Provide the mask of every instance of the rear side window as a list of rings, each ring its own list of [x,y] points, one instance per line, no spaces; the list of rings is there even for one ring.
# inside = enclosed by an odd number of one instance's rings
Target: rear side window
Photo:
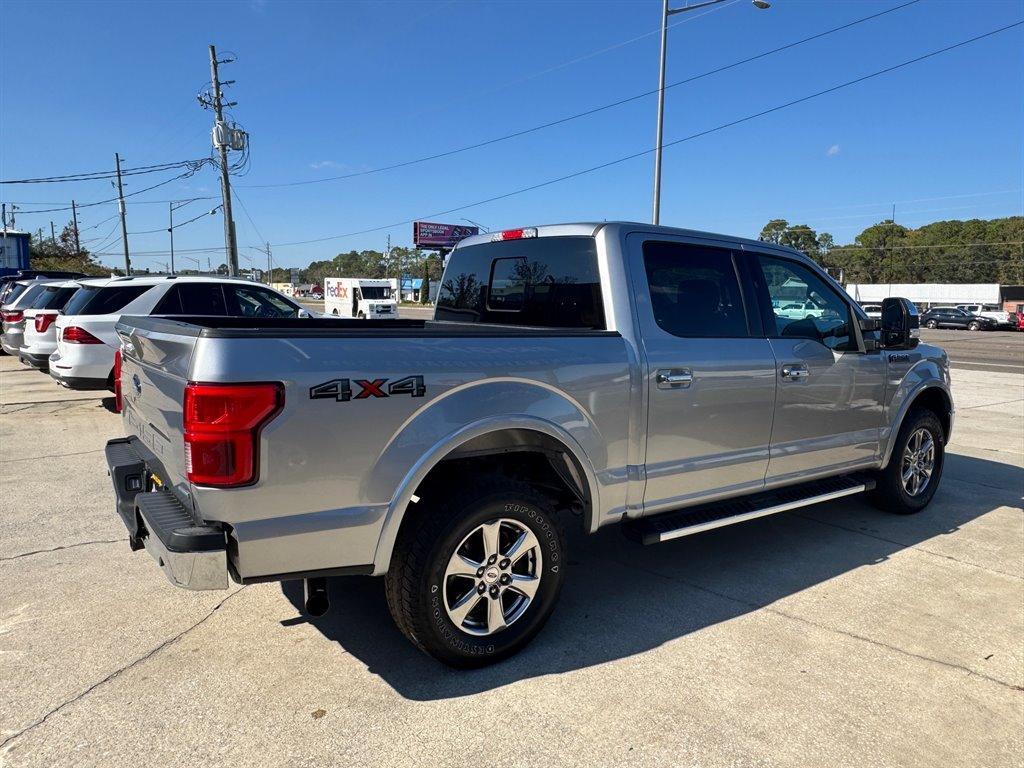
[[[642,247],[654,318],[659,327],[675,336],[700,338],[733,337],[747,337],[749,333],[733,256],[729,250],[676,243],[648,241]]]
[[[30,307],[37,296],[42,292],[44,285],[42,284],[28,285],[18,298],[16,306],[22,309]]]
[[[137,285],[135,286],[84,287],[77,290],[64,308],[63,315],[101,315],[115,313],[155,286]]]
[[[534,326],[539,327],[605,329],[605,324],[595,242],[592,237],[547,237],[488,243],[456,249],[445,272],[439,292],[435,317],[439,320]]]
[[[60,310],[67,304],[69,300],[78,290],[74,287],[64,287],[46,286],[34,300],[30,308],[35,309]]]
[[[208,315],[223,316],[227,315],[222,287],[219,283],[190,283],[178,283],[173,286],[155,308],[152,314],[183,315]]]

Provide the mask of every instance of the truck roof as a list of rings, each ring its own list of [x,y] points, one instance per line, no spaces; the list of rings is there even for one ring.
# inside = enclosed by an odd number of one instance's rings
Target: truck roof
[[[753,246],[762,249],[769,249],[799,256],[806,259],[806,255],[795,249],[768,242],[718,233],[631,221],[603,221],[601,222],[584,222],[530,225],[530,228],[537,229],[537,237],[570,236],[595,236],[603,229],[609,228],[667,234],[713,240],[725,241]],[[504,230],[467,237],[458,243],[458,248],[492,242],[495,234]]]

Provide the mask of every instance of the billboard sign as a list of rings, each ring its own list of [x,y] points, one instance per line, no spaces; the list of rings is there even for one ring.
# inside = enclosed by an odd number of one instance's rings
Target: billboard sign
[[[416,221],[413,225],[413,245],[418,248],[453,248],[459,241],[470,236],[479,234],[479,227]]]

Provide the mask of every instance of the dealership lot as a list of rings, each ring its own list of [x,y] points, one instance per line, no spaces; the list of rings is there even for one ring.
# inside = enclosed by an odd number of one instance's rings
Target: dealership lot
[[[332,581],[332,613],[312,622],[298,615],[299,585],[262,584],[212,593],[191,593],[172,588],[145,552],[131,553],[113,506],[102,450],[105,440],[123,432],[102,393],[69,393],[8,357],[0,357],[0,508],[6,533],[0,540],[0,766],[197,765],[721,765],[1019,765],[1024,743],[1024,516],[1024,376],[1012,369],[1023,362],[1024,335],[939,332],[951,355],[958,416],[942,487],[928,511],[910,518],[886,516],[856,498],[646,548],[628,542],[615,530],[570,538],[571,566],[559,609],[538,641],[510,661],[478,672],[454,672],[417,653],[398,633],[386,612],[380,579],[354,578]]]

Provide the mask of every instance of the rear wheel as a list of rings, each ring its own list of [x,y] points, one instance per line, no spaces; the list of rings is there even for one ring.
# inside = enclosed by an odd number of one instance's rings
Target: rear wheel
[[[899,432],[887,467],[878,473],[875,490],[871,494],[872,502],[881,509],[898,514],[912,514],[920,511],[930,502],[940,482],[944,461],[944,431],[934,411],[923,409],[914,409],[907,415]]]
[[[977,321],[973,321],[968,324],[968,331],[978,331],[981,329],[981,325]]]
[[[386,578],[387,603],[397,625],[410,641],[442,663],[461,668],[485,666],[514,654],[534,638],[552,612],[562,584],[565,551],[562,533],[552,515],[551,501],[525,484],[497,475],[481,481],[455,496],[433,502],[421,501],[401,530]]]
[[[359,313],[358,311],[357,319],[365,319],[365,315],[364,312],[360,311]]]
[[[936,329],[938,326],[938,322],[933,319],[926,321],[926,327],[930,329]]]

